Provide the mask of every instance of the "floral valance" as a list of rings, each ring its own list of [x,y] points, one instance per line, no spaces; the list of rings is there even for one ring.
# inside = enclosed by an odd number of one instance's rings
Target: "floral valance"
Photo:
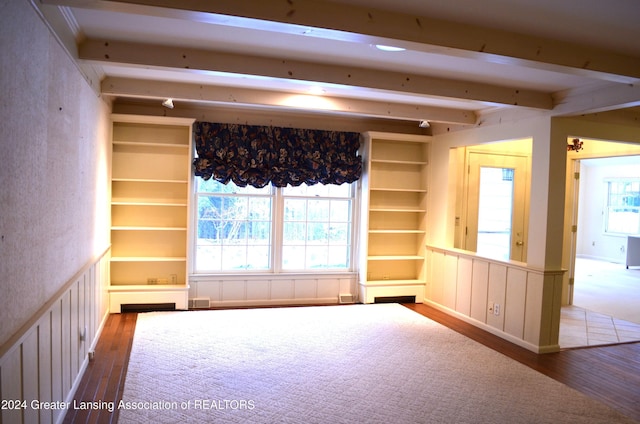
[[[195,175],[207,180],[211,178],[225,184],[231,181],[241,187],[248,185],[259,188],[271,184],[277,187],[292,186],[320,184],[335,184],[350,183],[359,179],[362,171],[362,158],[357,153],[360,143],[360,133],[342,132],[261,126],[197,122],[194,125],[195,144],[198,157],[194,159]]]

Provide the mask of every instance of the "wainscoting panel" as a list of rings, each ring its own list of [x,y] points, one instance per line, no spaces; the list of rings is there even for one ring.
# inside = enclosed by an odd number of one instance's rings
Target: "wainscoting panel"
[[[506,284],[507,267],[501,264],[493,263],[489,263],[489,274],[488,297],[487,311],[488,311],[487,319],[486,323],[498,330],[503,331],[504,329],[504,312],[505,306]]]
[[[507,272],[506,289],[506,295],[504,311],[504,331],[520,339],[524,339],[524,326],[526,306],[527,273],[522,269],[509,268]]]
[[[489,268],[489,263],[485,261],[475,261],[471,259],[473,263],[472,267],[471,286],[471,318],[472,318],[480,322],[486,322],[488,306],[488,290]]]
[[[457,283],[456,306],[456,311],[465,315],[469,316],[471,315],[472,285],[473,261],[468,258],[460,258],[458,261]]]
[[[3,346],[0,352],[0,388],[3,401],[12,401],[0,411],[0,423],[58,423],[62,421],[70,401],[89,361],[88,354],[94,347],[108,314],[106,303],[101,298],[105,294],[109,279],[108,255],[106,250],[101,256],[86,266],[51,299],[22,329]],[[49,407],[37,408],[45,402],[49,402]],[[55,403],[56,408],[51,408],[51,402]]]
[[[477,256],[471,252],[427,246],[427,283],[424,302],[528,349],[539,353],[557,351],[558,345],[561,294],[563,270],[546,271],[529,267],[524,263],[491,259]]]
[[[208,276],[192,276],[189,281],[189,298],[191,302],[196,299],[208,301],[210,307],[256,306],[277,305],[323,304],[339,303],[339,295],[346,294],[356,297],[357,274],[317,276],[300,275],[258,276],[231,276],[223,278]]]

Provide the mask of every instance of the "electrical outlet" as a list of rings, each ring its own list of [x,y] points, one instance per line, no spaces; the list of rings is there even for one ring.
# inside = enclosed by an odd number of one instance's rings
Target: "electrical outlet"
[[[170,278],[171,284],[175,285],[178,284],[177,275],[178,274],[170,274]]]
[[[495,316],[499,316],[500,314],[500,304],[495,303],[494,306],[493,311]]]

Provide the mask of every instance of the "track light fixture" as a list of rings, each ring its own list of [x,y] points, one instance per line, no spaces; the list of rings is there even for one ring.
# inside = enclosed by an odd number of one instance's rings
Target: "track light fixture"
[[[162,106],[163,106],[169,109],[173,109],[174,107],[173,101],[171,98],[167,98],[162,102]]]

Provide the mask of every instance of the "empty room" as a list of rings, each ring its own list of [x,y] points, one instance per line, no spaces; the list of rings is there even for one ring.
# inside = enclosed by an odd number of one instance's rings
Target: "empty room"
[[[588,295],[586,279],[612,289],[621,274],[636,282],[640,203],[638,160],[640,144],[640,5],[623,0],[601,3],[534,1],[302,0],[164,1],[138,0],[15,0],[1,4],[0,33],[1,144],[0,283],[0,423],[195,422],[310,423],[413,422],[640,422],[640,324],[636,320],[638,286],[632,284],[606,309],[603,294]],[[614,333],[602,334],[601,318],[615,323]],[[583,261],[596,259],[602,266],[585,270]],[[586,318],[578,329],[576,310]]]

